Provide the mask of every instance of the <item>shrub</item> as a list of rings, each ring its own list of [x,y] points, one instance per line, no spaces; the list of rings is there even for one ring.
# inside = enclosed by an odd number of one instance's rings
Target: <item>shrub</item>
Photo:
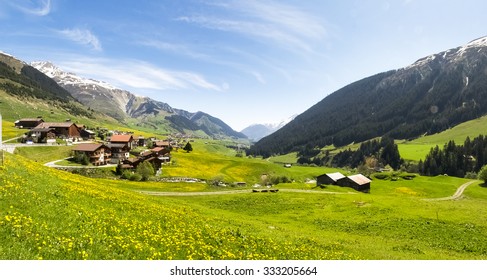
[[[133,175],[132,173],[128,179],[131,181],[139,181],[143,178],[142,177],[141,175],[137,173],[133,173]]]
[[[143,162],[137,166],[136,170],[136,174],[140,175],[140,179],[138,180],[146,181],[152,176],[156,173],[155,172],[154,168],[150,162],[146,161]]]
[[[483,180],[486,184],[487,182],[487,165],[484,165],[481,169],[478,174],[478,178],[479,180]]]

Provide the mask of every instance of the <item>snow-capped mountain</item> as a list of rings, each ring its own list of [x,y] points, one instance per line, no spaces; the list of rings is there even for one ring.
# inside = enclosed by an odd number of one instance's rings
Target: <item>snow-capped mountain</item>
[[[257,124],[253,124],[245,128],[240,132],[244,134],[248,137],[248,138],[255,142],[258,141],[264,137],[269,135],[283,127],[288,123],[294,119],[297,115],[293,115],[293,116],[279,122],[273,123]]]
[[[172,108],[169,104],[146,97],[138,96],[128,91],[114,87],[106,82],[80,77],[74,73],[64,71],[50,62],[36,61],[30,65],[51,78],[70,93],[76,99],[89,108],[106,114],[122,122],[129,118],[137,118],[142,125],[147,125],[153,127],[160,127],[164,126],[168,129],[182,132],[189,130],[191,131],[200,130],[210,136],[228,136],[240,138],[246,138],[243,134],[237,132],[232,129],[222,121],[207,114],[201,112],[195,113],[191,113],[184,110]],[[202,121],[203,116],[206,121]]]

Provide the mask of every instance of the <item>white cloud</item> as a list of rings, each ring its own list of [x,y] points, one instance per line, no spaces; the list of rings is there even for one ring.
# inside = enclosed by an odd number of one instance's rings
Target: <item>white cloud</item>
[[[44,16],[48,15],[51,11],[51,1],[49,0],[42,0],[40,1],[33,1],[35,2],[28,1],[32,4],[30,5],[22,5],[17,2],[18,3],[12,3],[13,6],[21,11],[25,13],[34,15],[39,16]]]
[[[88,30],[84,29],[75,28],[73,29],[65,29],[58,32],[67,38],[77,43],[90,46],[93,50],[97,51],[101,51],[102,47],[100,42],[98,38],[92,33]]]
[[[133,61],[123,61],[107,59],[94,59],[77,57],[60,63],[60,67],[66,70],[77,74],[84,77],[93,78],[107,82],[119,88],[133,90],[186,90],[190,89],[218,91],[225,91],[225,86],[219,86],[208,81],[201,75],[193,72],[175,71],[163,69],[143,61],[131,60]]]
[[[228,11],[223,15],[201,15],[184,16],[177,19],[181,21],[202,26],[211,29],[239,33],[253,38],[269,40],[274,43],[278,43],[281,47],[290,48],[308,52],[312,51],[309,41],[318,41],[323,39],[326,35],[326,30],[319,20],[313,16],[302,11],[294,7],[275,2],[249,1],[236,1],[221,3],[212,3],[212,5],[220,7]]]

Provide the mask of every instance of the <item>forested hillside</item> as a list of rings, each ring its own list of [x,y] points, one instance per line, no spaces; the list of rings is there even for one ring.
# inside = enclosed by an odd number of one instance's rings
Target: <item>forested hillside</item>
[[[341,146],[382,136],[387,136],[397,139],[410,139],[426,134],[434,134],[466,121],[480,117],[487,113],[487,80],[485,76],[487,69],[487,38],[481,38],[463,46],[421,59],[408,67],[378,74],[353,83],[331,94],[296,118],[280,130],[256,143],[250,150],[250,154],[267,156],[305,150],[330,145]]]

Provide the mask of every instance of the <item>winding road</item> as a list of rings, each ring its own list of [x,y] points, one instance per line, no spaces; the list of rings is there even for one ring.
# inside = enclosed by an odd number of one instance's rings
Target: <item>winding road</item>
[[[453,200],[457,200],[461,198],[463,194],[463,193],[467,187],[476,182],[478,182],[477,180],[473,180],[465,183],[460,186],[452,196],[444,197],[440,198],[424,199],[426,201],[440,201]]]

